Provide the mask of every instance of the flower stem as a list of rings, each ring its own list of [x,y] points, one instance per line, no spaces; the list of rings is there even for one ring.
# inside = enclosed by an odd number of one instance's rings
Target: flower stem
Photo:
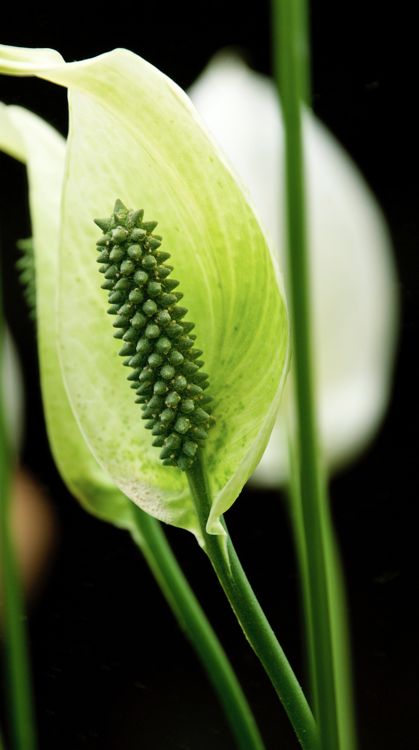
[[[308,268],[301,105],[309,100],[309,76],[307,32],[307,9],[305,0],[274,0],[274,55],[277,79],[280,89],[285,129],[285,172],[288,233],[287,254],[294,350],[295,406],[297,428],[293,462],[294,468],[291,486],[296,543],[302,573],[307,629],[307,643],[316,718],[319,725],[321,750],[351,750],[355,746],[348,674],[342,588],[328,501],[326,482],[319,455],[313,384],[313,366],[310,321],[311,306]]]
[[[134,505],[133,514],[137,532],[133,534],[134,539],[141,549],[175,616],[192,643],[222,704],[233,734],[240,750],[264,750],[264,745],[260,735],[250,708],[229,662],[213,630],[181,570],[172,552],[159,523]]]
[[[3,350],[4,330],[0,319],[0,572],[2,579],[3,609],[3,623],[5,638],[5,657],[9,692],[8,696],[11,712],[13,744],[15,750],[35,750],[36,743],[30,683],[30,674],[26,640],[24,607],[19,574],[17,568],[13,546],[10,524],[10,512],[11,486],[10,475],[11,457],[3,410]]]
[[[199,454],[188,474],[188,479],[195,506],[199,519],[205,545],[205,550],[210,560],[247,639],[264,667],[279,697],[290,720],[301,745],[304,750],[314,750],[317,746],[317,732],[311,711],[294,673],[276,637],[259,604],[241,565],[229,536],[224,537],[206,532],[206,525],[211,505],[211,494],[202,458]]]

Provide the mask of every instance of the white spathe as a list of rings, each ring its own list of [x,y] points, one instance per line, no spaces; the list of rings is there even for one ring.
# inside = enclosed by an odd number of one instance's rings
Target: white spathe
[[[304,116],[304,134],[308,204],[308,228],[312,284],[314,351],[321,446],[330,470],[354,458],[367,444],[376,432],[388,403],[395,350],[398,313],[397,284],[388,231],[379,208],[359,172],[346,154],[330,134],[310,112]],[[208,127],[247,189],[274,246],[283,255],[285,245],[283,171],[283,126],[274,84],[268,79],[251,71],[237,55],[219,52],[188,92]],[[285,479],[288,473],[286,416],[291,377],[282,398],[282,407],[267,450],[254,476],[262,484],[271,485]]]

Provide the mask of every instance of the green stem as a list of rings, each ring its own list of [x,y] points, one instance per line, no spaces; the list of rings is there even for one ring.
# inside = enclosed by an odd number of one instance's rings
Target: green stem
[[[303,749],[312,750],[317,747],[317,732],[311,711],[294,673],[246,577],[229,536],[224,537],[207,533],[206,525],[212,501],[208,482],[201,456],[199,454],[188,474],[189,485],[199,519],[206,552],[210,560],[247,639],[264,667],[283,705]]]
[[[15,750],[35,750],[36,744],[27,649],[23,598],[20,578],[17,568],[13,546],[10,522],[11,479],[10,474],[11,458],[3,411],[2,374],[2,355],[4,331],[0,325],[0,571],[2,576],[3,608],[3,622],[6,651],[6,664],[12,725],[12,733]]]
[[[300,555],[306,612],[308,652],[316,717],[318,721],[321,750],[349,750],[354,747],[352,714],[349,690],[341,584],[324,473],[320,463],[312,377],[313,367],[310,321],[311,303],[309,293],[302,132],[301,102],[309,99],[309,79],[307,31],[307,9],[304,0],[274,0],[275,51],[276,75],[280,85],[285,133],[286,188],[288,232],[287,260],[294,348],[295,405],[297,429],[295,456],[296,467],[292,484],[297,550]]]
[[[140,547],[182,629],[186,632],[195,649],[222,704],[238,747],[242,750],[264,750],[264,746],[250,708],[227,658],[214,632],[181,570],[170,548],[159,523],[134,505],[133,514],[138,533],[133,535],[136,542]]]
[[[325,505],[325,511],[321,518],[326,566],[328,595],[330,606],[329,610],[331,643],[333,655],[334,689],[336,693],[335,707],[340,741],[339,747],[345,750],[353,750],[356,746],[351,689],[351,679],[346,620],[346,612],[340,562],[335,544],[332,523],[328,506]],[[291,520],[294,530],[296,548],[302,586],[302,594],[307,626],[307,649],[311,674],[315,675],[316,663],[315,659],[317,633],[315,629],[312,614],[313,600],[316,607],[317,600],[310,570],[306,538],[307,534],[304,522],[298,471],[294,447],[290,444],[290,456],[291,478],[289,487]],[[324,703],[327,694],[320,693],[317,701]],[[325,722],[327,736],[328,740],[329,724]],[[312,692],[316,690],[315,684]]]

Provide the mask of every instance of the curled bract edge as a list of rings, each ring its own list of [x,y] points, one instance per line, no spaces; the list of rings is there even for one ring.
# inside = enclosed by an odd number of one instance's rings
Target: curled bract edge
[[[57,295],[59,231],[60,206],[65,156],[65,141],[55,130],[39,117],[20,107],[0,104],[0,149],[25,164],[28,170],[29,200],[32,223],[37,299],[36,320],[41,386],[47,428],[51,449],[58,468],[69,489],[86,510],[103,519],[125,528],[133,529],[129,502],[115,486],[97,462],[86,444],[70,406],[62,376],[57,347]],[[28,328],[32,326],[28,319]]]

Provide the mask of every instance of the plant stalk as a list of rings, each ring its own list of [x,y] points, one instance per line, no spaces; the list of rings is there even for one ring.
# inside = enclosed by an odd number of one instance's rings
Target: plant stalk
[[[285,135],[285,189],[287,204],[287,263],[294,350],[294,372],[296,431],[291,489],[292,495],[292,514],[302,576],[307,632],[307,646],[316,719],[319,726],[321,750],[352,750],[355,745],[349,682],[343,597],[325,476],[320,458],[314,396],[311,326],[311,307],[307,245],[302,124],[302,102],[309,102],[309,74],[307,22],[307,6],[304,0],[274,0],[275,72],[281,96]]]
[[[248,641],[261,662],[277,693],[289,718],[303,750],[313,750],[317,748],[317,731],[311,711],[296,677],[256,597],[244,572],[229,536],[225,538],[206,532],[206,525],[212,501],[207,477],[201,455],[198,455],[187,476],[205,544],[205,550],[212,564],[227,597]]]
[[[213,630],[180,568],[170,548],[160,524],[153,518],[133,505],[133,514],[138,533],[132,535],[143,553],[167,601],[180,625],[190,640],[214,688],[223,707],[233,735],[240,750],[266,750],[252,713],[240,685],[224,652]]]
[[[26,634],[23,594],[13,546],[10,518],[11,502],[11,468],[13,461],[5,423],[3,404],[3,353],[4,331],[1,316],[1,298],[0,300],[0,570],[3,601],[2,605],[6,672],[11,721],[11,730],[14,750],[36,750],[36,739],[28,653]]]

